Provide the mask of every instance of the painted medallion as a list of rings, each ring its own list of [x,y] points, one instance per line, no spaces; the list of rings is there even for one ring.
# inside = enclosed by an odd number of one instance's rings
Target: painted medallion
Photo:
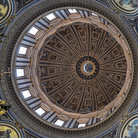
[[[18,128],[11,124],[3,122],[1,122],[0,125],[0,138],[22,138],[22,134],[21,133],[19,129],[18,131]]]
[[[135,115],[126,120],[122,127],[122,128],[120,132],[122,132],[120,134],[120,138],[138,138],[138,115]]]
[[[127,13],[136,13],[138,10],[138,0],[112,0],[112,2],[115,6],[116,7],[121,11]]]
[[[0,25],[4,24],[9,18],[11,16],[13,8],[12,2],[9,0],[0,0]]]

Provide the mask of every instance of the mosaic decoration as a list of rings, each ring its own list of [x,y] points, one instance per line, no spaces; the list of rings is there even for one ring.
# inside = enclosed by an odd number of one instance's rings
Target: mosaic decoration
[[[135,115],[134,115],[125,121],[121,129],[119,138],[138,138],[138,114],[137,114]]]
[[[3,122],[0,122],[0,138],[22,138],[21,132],[18,130],[18,128],[11,124]]]
[[[101,138],[116,138],[117,127],[116,129],[115,127],[115,129],[104,136]]]
[[[136,13],[136,12],[138,9],[138,1],[136,0],[112,0],[112,2],[115,6],[116,7],[121,11],[129,14],[130,13]]]
[[[18,11],[22,8],[24,7],[29,3],[35,0],[17,0],[16,3],[17,7],[17,11]]]
[[[131,25],[134,29],[136,32],[137,34],[138,32],[138,17],[134,18],[136,19],[128,19],[128,21],[129,21]]]
[[[0,99],[0,115],[2,115],[6,112],[7,112],[10,107],[10,105],[7,105],[9,104],[5,101]]]
[[[7,22],[12,14],[13,8],[13,6],[11,0],[0,0],[0,28]]]

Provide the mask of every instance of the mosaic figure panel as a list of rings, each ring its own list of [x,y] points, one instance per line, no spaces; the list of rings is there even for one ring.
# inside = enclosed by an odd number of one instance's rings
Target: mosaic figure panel
[[[132,13],[136,11],[137,11],[138,7],[138,1],[136,0],[112,0],[112,1],[118,9],[124,12],[128,13]]]

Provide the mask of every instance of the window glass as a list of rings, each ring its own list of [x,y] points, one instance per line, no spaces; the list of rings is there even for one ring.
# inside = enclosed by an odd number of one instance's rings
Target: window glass
[[[63,125],[64,121],[58,119],[55,123],[56,125],[61,126]]]
[[[23,91],[22,93],[25,99],[26,98],[27,98],[31,96],[30,92],[28,91],[30,90],[25,90],[27,91]]]
[[[24,76],[24,69],[19,69],[15,70],[17,71],[17,77],[21,77]]]
[[[75,9],[68,9],[70,13],[77,13],[77,10]]]
[[[93,13],[92,14],[92,15],[97,16],[99,16],[97,14]]]
[[[27,50],[27,49],[28,48],[24,47],[21,46],[19,50],[19,54],[21,54],[25,55]]]
[[[56,16],[55,15],[51,13],[52,14],[47,15],[46,18],[51,21],[52,20],[56,18]]]
[[[32,27],[29,32],[30,34],[35,35],[38,31],[38,29],[34,27]]]
[[[79,123],[78,128],[83,127],[87,126],[85,125],[87,124],[80,124]]]
[[[41,116],[43,114],[44,114],[45,111],[40,107],[41,108],[38,108],[35,112]]]

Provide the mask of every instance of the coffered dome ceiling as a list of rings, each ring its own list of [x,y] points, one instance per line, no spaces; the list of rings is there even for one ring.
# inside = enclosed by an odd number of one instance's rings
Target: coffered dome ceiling
[[[40,85],[42,90],[52,103],[55,104],[66,111],[84,114],[96,111],[102,108],[107,105],[115,99],[119,93],[123,86],[126,78],[127,64],[125,56],[123,50],[120,45],[117,41],[113,36],[103,29],[97,26],[86,23],[77,22],[72,24],[59,28],[56,32],[48,37],[45,41],[37,57],[37,75],[39,79]]]
[[[67,127],[66,123],[73,117],[79,124],[91,125],[91,118],[95,118],[98,122],[104,119],[112,113],[121,103],[124,98],[131,79],[131,59],[127,44],[126,43],[118,30],[110,23],[105,19],[94,13],[77,9],[65,9],[64,14],[68,12],[69,14],[66,20],[62,20],[56,16],[57,12],[63,12],[63,10],[50,13],[37,21],[34,26],[31,27],[23,38],[20,45],[18,54],[19,58],[24,56],[22,52],[20,53],[22,47],[28,49],[25,55],[32,61],[26,67],[26,63],[20,63],[20,59],[16,57],[16,73],[19,69],[24,70],[21,74],[26,77],[32,80],[29,87],[29,94],[41,100],[37,103],[41,105],[35,108],[32,102],[27,99],[25,100],[36,113],[38,109],[43,111],[42,114],[37,113],[44,119],[48,116],[43,114],[43,113],[54,112],[57,120],[64,121],[64,125],[60,125],[63,127]],[[50,20],[49,27],[46,31],[41,27],[44,23],[46,19]],[[87,18],[82,18],[80,11],[87,13]],[[32,43],[32,47],[28,48],[24,45]],[[75,126],[71,127],[77,127],[78,125],[74,123]],[[21,84],[17,82],[21,89]],[[24,94],[24,89],[20,91]],[[19,78],[17,72],[17,78]]]
[[[112,12],[109,12],[109,8],[104,8],[107,6],[99,6],[97,1],[87,1],[87,6],[83,0],[79,4],[77,0],[75,0],[69,3],[63,2],[47,3],[47,1],[39,4],[35,7],[24,13],[15,23],[9,33],[12,38],[8,39],[9,49],[3,46],[2,50],[4,57],[2,62],[6,71],[12,71],[11,76],[5,76],[2,83],[6,83],[4,88],[5,96],[7,91],[11,94],[12,100],[7,96],[9,102],[13,101],[12,105],[12,109],[15,113],[30,130],[36,131],[44,136],[56,137],[58,133],[65,135],[63,134],[68,134],[76,137],[76,134],[84,134],[89,133],[90,137],[94,135],[98,135],[101,130],[106,127],[110,128],[110,123],[115,122],[123,113],[127,102],[129,102],[130,94],[133,94],[132,89],[135,82],[134,69],[135,58],[136,44],[133,37],[130,32],[127,31],[127,27],[120,18],[119,16]],[[20,112],[16,113],[16,106]],[[4,46],[8,43],[4,42]]]
[[[105,19],[94,13],[75,9],[64,9],[64,14],[68,12],[69,14],[66,20],[62,20],[56,16],[57,12],[48,14],[36,22],[35,25],[28,29],[26,34],[22,37],[17,54],[15,69],[17,77],[17,85],[24,97],[26,102],[32,109],[35,112],[45,120],[54,124],[59,125],[53,119],[64,122],[59,126],[66,127],[71,118],[74,118],[76,122],[72,127],[79,127],[78,124],[92,125],[91,118],[96,119],[95,123],[101,121],[111,114],[120,104],[124,98],[131,78],[131,57],[124,39],[115,27]],[[45,31],[44,26],[42,29],[42,24],[46,23],[45,19],[49,19],[49,28]],[[80,11],[87,13],[88,18],[82,18]],[[51,114],[51,112],[54,113],[52,119],[46,119],[49,118],[47,114]],[[23,80],[31,77],[31,82],[28,83],[29,80]],[[102,19],[105,22],[101,23]]]

